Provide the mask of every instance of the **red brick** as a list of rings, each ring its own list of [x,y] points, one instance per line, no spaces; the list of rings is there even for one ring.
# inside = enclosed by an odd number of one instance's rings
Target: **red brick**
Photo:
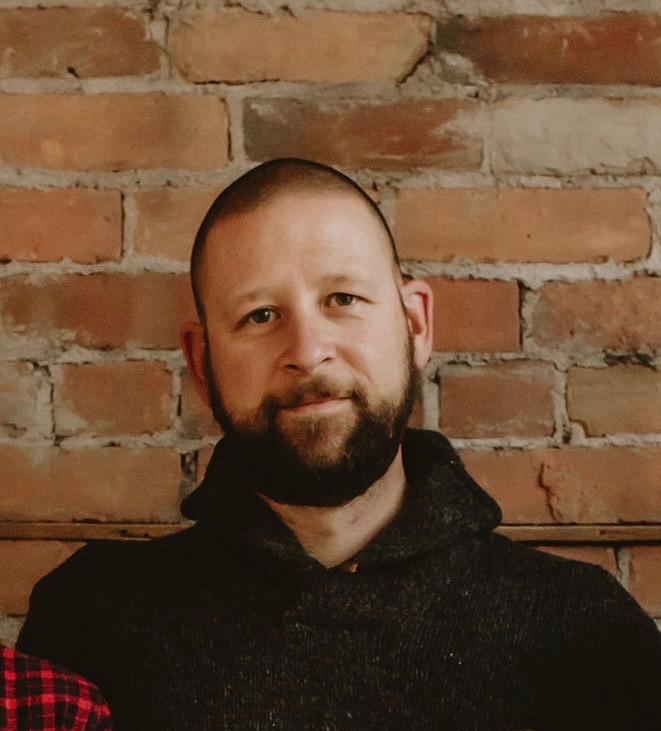
[[[155,256],[177,261],[189,261],[195,235],[203,218],[211,204],[220,191],[216,185],[197,188],[177,188],[169,187],[144,190],[135,194],[133,198],[136,210],[136,219],[134,239],[134,247],[137,254]]]
[[[596,262],[611,258],[617,261],[633,260],[647,255],[651,242],[651,227],[645,210],[646,194],[642,189],[557,190],[549,189],[425,189],[400,191],[396,200],[394,232],[401,258],[448,261],[455,257],[462,257],[481,262],[504,261],[541,262]]]
[[[588,436],[600,436],[613,433],[661,433],[661,372],[640,366],[628,366],[622,365],[601,369],[575,368],[569,370],[567,385],[567,404],[570,418],[581,423]]]
[[[4,486],[0,496],[0,513],[6,521],[76,521],[89,520],[119,522],[176,522],[179,518],[180,457],[175,451],[163,448],[128,448],[122,447],[90,448],[71,451],[50,447],[23,449],[8,447],[0,449],[0,483]]]
[[[482,157],[482,140],[473,129],[480,104],[471,100],[446,99],[442,100],[409,99],[390,104],[362,103],[337,103],[265,98],[246,100],[244,112],[245,149],[249,158],[259,161],[281,156],[299,156],[354,169],[364,167],[382,170],[398,170],[413,167],[433,167],[460,170],[478,170]]]
[[[561,176],[569,175],[622,174],[649,175],[661,172],[661,135],[657,134],[661,123],[661,100],[656,98],[572,98],[568,97],[532,98],[521,95],[514,95],[493,104],[490,128],[491,168],[494,173],[533,174]]]
[[[512,17],[486,17],[474,19],[456,17],[438,28],[437,49],[465,56],[489,79],[504,83],[619,84],[640,84],[657,85],[661,83],[661,20],[659,16],[634,13],[619,13],[597,18],[570,18],[524,15]]]
[[[629,590],[636,599],[652,616],[661,617],[661,546],[655,545],[648,546],[635,546],[631,548],[630,561]]]
[[[0,317],[6,333],[12,333],[20,337],[42,338],[51,343],[73,343],[92,348],[114,348],[137,345],[149,348],[176,348],[178,344],[178,331],[182,321],[196,318],[188,274],[143,273],[138,275],[111,273],[98,273],[89,275],[71,274],[41,278],[35,281],[23,275],[4,279],[0,295]]]
[[[563,523],[597,524],[661,522],[661,448],[627,448],[623,447],[583,448],[569,447],[492,453],[466,452],[462,454],[472,474],[502,504],[507,522],[536,523],[552,522]],[[545,499],[550,510],[550,520],[544,517],[546,513],[539,488],[546,492]]]
[[[605,546],[583,545],[550,545],[548,546],[538,546],[539,550],[561,557],[593,564],[600,566],[616,577],[617,571],[617,565],[614,551],[612,547]]]
[[[289,13],[267,15],[238,8],[219,10],[198,10],[185,14],[173,29],[171,39],[171,56],[184,77],[194,82],[209,81],[247,82],[269,80],[324,82],[376,82],[402,80],[427,52],[430,20],[427,16],[404,13],[363,13],[304,10],[294,16]]]
[[[3,50],[0,76],[66,76],[72,74],[79,78],[149,73],[157,70],[159,66],[158,49],[155,43],[146,39],[145,29],[139,19],[117,8],[53,8],[25,8],[0,11],[0,46]]]
[[[68,189],[47,191],[11,188],[1,188],[0,193],[0,260],[17,260],[42,262],[59,261],[65,258],[80,263],[92,263],[120,259],[122,244],[122,221],[121,198],[119,191],[84,189]]]
[[[150,433],[168,429],[170,422],[170,401],[172,382],[171,374],[159,363],[139,361],[125,361],[55,366],[53,401],[56,433],[61,436],[85,433],[98,435]]]
[[[547,494],[541,486],[539,478],[541,466],[538,452],[517,450],[478,451],[462,450],[461,457],[471,475],[499,504],[503,512],[503,522],[507,524],[525,524],[554,523],[553,515],[549,507]]]
[[[560,450],[547,450],[542,453],[541,483],[549,493],[549,499],[556,521],[563,523],[661,522],[661,448],[635,448],[607,447],[599,449],[579,448]]]
[[[186,438],[197,439],[207,436],[220,436],[221,432],[208,406],[201,400],[194,387],[188,370],[181,373],[181,429]]]
[[[553,282],[544,286],[532,315],[532,336],[539,344],[564,348],[567,352],[582,349],[602,349],[631,350],[661,347],[661,319],[658,315],[658,304],[661,299],[661,278],[637,277],[628,281],[588,281],[571,283]]]
[[[68,543],[57,541],[35,541],[21,540],[19,541],[0,541],[0,574],[3,579],[0,583],[0,612],[8,614],[23,614],[27,612],[29,596],[35,583],[42,577],[68,558],[76,550],[83,545],[79,543]]]
[[[554,430],[553,399],[554,370],[551,364],[528,362],[506,362],[480,366],[452,365],[444,366],[441,372],[440,389],[440,428],[448,437],[487,438],[513,436],[551,436]]]
[[[491,352],[520,350],[519,329],[519,295],[517,283],[512,282],[477,280],[453,280],[442,278],[428,278],[428,282],[432,289],[434,298],[433,313],[433,343],[435,349],[449,351],[470,351]]]
[[[87,95],[10,95],[0,95],[0,163],[5,165],[72,170],[99,170],[106,171],[161,167],[206,170],[224,166],[227,161],[227,113],[223,102],[212,95],[110,94]]]

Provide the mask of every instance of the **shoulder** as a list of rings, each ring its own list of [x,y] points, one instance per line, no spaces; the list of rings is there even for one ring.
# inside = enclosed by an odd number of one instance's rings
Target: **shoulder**
[[[492,581],[501,586],[503,592],[509,593],[521,603],[521,607],[548,627],[556,627],[565,640],[575,637],[610,637],[610,643],[624,634],[629,642],[637,637],[661,652],[661,637],[653,620],[648,616],[614,576],[600,566],[552,555],[531,547],[516,543],[495,534],[488,542],[481,558],[489,567]]]

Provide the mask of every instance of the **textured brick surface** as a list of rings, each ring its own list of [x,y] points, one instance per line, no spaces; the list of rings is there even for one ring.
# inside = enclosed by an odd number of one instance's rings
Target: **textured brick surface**
[[[536,99],[512,98],[496,104],[493,120],[493,166],[496,171],[545,174],[608,173],[658,174],[661,169],[661,136],[657,133],[661,123],[661,99]]]
[[[141,255],[156,256],[177,261],[189,261],[193,242],[198,228],[209,207],[221,189],[215,186],[204,186],[199,188],[178,188],[170,187],[149,189],[137,192],[133,198],[136,211],[136,216],[134,245],[136,253]]]
[[[430,21],[426,16],[401,13],[359,13],[316,10],[268,15],[234,8],[219,11],[199,10],[187,13],[173,29],[171,48],[173,60],[187,79],[194,81],[258,81],[272,79],[321,82],[374,82],[400,79],[407,75],[427,50]]]
[[[146,38],[146,31],[140,19],[118,8],[76,8],[53,7],[49,8],[21,8],[0,10],[0,48],[2,52],[0,63],[0,76],[74,76],[80,78],[96,76],[116,76],[148,73],[157,70],[159,63],[157,45]]]
[[[461,453],[470,472],[504,508],[505,522],[520,523],[598,523],[656,521],[661,520],[661,482],[659,478],[661,463],[661,448],[642,448],[607,447],[599,449],[573,447],[558,449],[536,449],[528,451],[480,452],[467,452]]]
[[[546,262],[582,262],[599,261],[610,258],[619,261],[633,260],[648,255],[651,243],[651,226],[645,209],[646,195],[642,189],[601,190],[504,189],[417,189],[400,191],[396,202],[394,232],[401,258],[448,261],[454,257],[462,257],[481,262],[499,261]]]
[[[412,167],[436,167],[463,170],[477,170],[481,161],[481,139],[473,129],[479,106],[472,101],[455,99],[431,101],[412,99],[390,104],[331,104],[291,99],[248,99],[245,105],[244,118],[245,151],[250,159],[257,161],[284,156],[308,157],[316,160],[349,168],[366,167],[397,170]]]
[[[9,188],[0,188],[0,260],[16,260],[42,262],[56,262],[66,258],[79,263],[91,263],[120,259],[122,244],[122,218],[121,197],[118,191],[104,191],[89,189],[38,190]]]
[[[8,614],[23,614],[27,612],[29,596],[35,583],[43,576],[65,560],[83,544],[54,541],[0,541],[0,574],[2,578],[0,585],[0,612]]]
[[[630,563],[629,589],[638,602],[653,616],[661,617],[661,546],[655,545],[648,546],[636,546],[631,548]]]
[[[570,18],[524,15],[520,16],[475,18],[455,17],[440,26],[437,37],[438,50],[462,55],[471,61],[484,76],[497,81],[522,84],[549,83],[572,84],[642,84],[657,85],[661,83],[661,18],[655,15],[629,14],[620,13],[598,18]]]
[[[462,450],[461,457],[471,475],[497,502],[503,512],[503,522],[513,524],[553,523],[554,519],[548,501],[548,493],[541,487],[540,474],[541,467],[539,453],[535,451],[513,450],[483,451]]]
[[[554,428],[552,390],[554,381],[554,370],[551,364],[528,362],[505,362],[476,367],[457,365],[446,366],[441,370],[440,391],[440,430],[450,437],[490,438],[508,436],[551,436]]]
[[[173,522],[179,519],[180,458],[176,452],[165,448],[137,449],[120,447],[92,448],[68,451],[51,447],[27,449],[4,447],[0,449],[0,481],[3,487],[0,497],[0,513],[6,521],[67,521],[96,520],[114,522],[130,521],[143,522],[159,521]]]
[[[21,438],[36,438],[49,436],[51,431],[50,403],[49,405],[50,388],[47,377],[43,370],[36,369],[31,363],[21,362],[17,363],[0,363],[0,437]]]
[[[539,300],[532,314],[532,335],[537,342],[543,345],[561,347],[568,351],[580,350],[584,348],[595,349],[635,350],[661,347],[661,319],[658,315],[658,304],[661,299],[661,278],[638,277],[624,282],[590,281],[572,283],[552,282],[543,287]]]
[[[661,433],[661,372],[638,366],[616,366],[603,369],[575,368],[569,371],[567,386],[568,413],[572,420],[580,422],[588,436],[602,436],[606,434],[627,432],[638,433],[652,432]]]
[[[519,295],[516,283],[495,281],[467,280],[453,280],[442,278],[428,278],[428,282],[432,289],[434,298],[433,315],[433,341],[435,349],[450,351],[516,351],[520,349],[519,334]]]
[[[167,429],[170,423],[171,374],[160,363],[133,361],[55,366],[53,399],[56,433],[61,436],[84,433],[101,435],[118,434],[137,434],[155,432]]]
[[[0,294],[0,314],[5,332],[31,338],[40,338],[55,343],[73,343],[96,348],[109,348],[135,344],[150,348],[175,348],[178,344],[178,332],[181,321],[195,317],[188,275],[145,273],[135,275],[98,273],[84,276],[70,274],[33,281],[22,275],[5,279]]]
[[[158,167],[203,170],[224,166],[227,160],[227,117],[223,102],[214,96],[170,95],[152,94],[40,95],[0,95],[0,164],[64,170],[99,170],[108,171]]]
[[[593,523],[661,521],[661,448],[630,448],[608,447],[601,449],[578,448],[561,450],[547,450],[542,455],[541,483],[549,493],[549,501],[556,519],[564,523]]]

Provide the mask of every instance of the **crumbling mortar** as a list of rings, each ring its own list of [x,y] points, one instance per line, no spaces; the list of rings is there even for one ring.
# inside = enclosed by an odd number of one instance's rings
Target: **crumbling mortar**
[[[630,551],[630,546],[620,546],[615,549],[616,573],[616,577],[623,587],[628,590],[630,583],[630,572],[631,568]]]

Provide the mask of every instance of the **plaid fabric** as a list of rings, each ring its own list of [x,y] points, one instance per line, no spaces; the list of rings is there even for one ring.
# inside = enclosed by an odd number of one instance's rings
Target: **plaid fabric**
[[[0,685],[0,731],[109,731],[111,727],[108,707],[96,687],[84,679],[50,663],[1,646],[0,651],[1,664]]]

